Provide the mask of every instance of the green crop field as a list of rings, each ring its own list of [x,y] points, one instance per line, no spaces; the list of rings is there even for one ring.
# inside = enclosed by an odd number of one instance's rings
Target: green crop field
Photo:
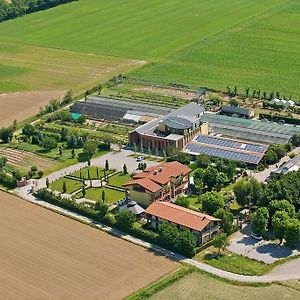
[[[168,0],[164,1],[158,0],[114,0],[110,1],[98,0],[80,0],[75,2],[5,22],[0,25],[0,41],[2,45],[16,43],[22,48],[36,46],[50,48],[70,50],[81,55],[86,52],[91,61],[99,55],[109,63],[113,56],[123,58],[147,61],[149,64],[129,73],[133,77],[161,82],[173,82],[220,89],[224,90],[228,86],[259,88],[267,91],[278,90],[287,95],[300,96],[299,85],[300,70],[299,66],[300,56],[300,22],[298,17],[300,12],[300,2],[295,0],[220,0],[216,1],[194,0]],[[13,83],[5,77],[13,78],[24,77],[31,72],[38,72],[34,68],[34,61],[27,63],[27,58],[13,61],[13,53],[11,59],[0,64],[0,86],[7,90],[15,90],[36,87],[43,83],[42,79],[34,83],[20,80]],[[72,70],[66,69],[65,78],[60,78],[52,85],[56,85],[73,76]],[[89,83],[97,79],[92,75],[86,79]],[[122,73],[132,69],[132,65],[127,68],[123,68]],[[55,62],[50,59],[49,66],[55,66]],[[66,56],[66,66],[72,65]],[[4,55],[0,46],[0,58]],[[77,66],[83,73],[84,67]]]
[[[300,96],[300,1],[287,1],[285,5],[280,6],[246,22],[233,27],[218,34],[209,37],[191,46],[160,62],[145,66],[133,72],[131,76],[159,82],[178,82],[186,84],[202,86],[225,90],[227,86],[236,86],[243,92],[248,86],[253,90],[259,88],[267,92],[280,91],[282,96],[291,96],[297,100]]]
[[[13,42],[1,41],[2,33],[0,35],[0,93],[21,91],[40,90],[63,90],[71,88],[76,91],[80,91],[100,81],[105,81],[115,75],[123,72],[140,65],[139,61],[103,55],[77,52],[58,49],[45,48]]]

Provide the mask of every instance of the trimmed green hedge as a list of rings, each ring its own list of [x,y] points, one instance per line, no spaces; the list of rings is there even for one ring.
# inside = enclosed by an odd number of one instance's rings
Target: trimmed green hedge
[[[17,184],[16,186],[16,180],[12,177],[3,172],[0,172],[0,184],[9,189],[12,189],[16,188]]]
[[[275,116],[277,115],[263,114],[259,114],[259,118],[262,119],[266,119],[271,121],[278,122],[280,120],[284,120],[285,122],[286,123],[296,125],[300,125],[300,119],[298,119],[290,117],[279,115]]]

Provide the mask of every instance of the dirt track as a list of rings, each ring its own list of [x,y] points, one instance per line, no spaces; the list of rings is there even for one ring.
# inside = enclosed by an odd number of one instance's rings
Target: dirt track
[[[56,298],[65,299],[120,299],[155,280],[164,274],[176,268],[178,264],[164,258],[151,253],[144,249],[116,238],[92,228],[23,201],[0,191],[0,298],[19,299],[29,298],[42,299]]]
[[[35,91],[31,92],[21,92],[4,94],[0,94],[0,104],[1,108],[0,113],[0,127],[6,127],[12,125],[13,121],[16,120],[19,122],[39,112],[40,107],[45,106],[51,99],[55,98],[59,98],[63,96],[64,92],[62,91]]]

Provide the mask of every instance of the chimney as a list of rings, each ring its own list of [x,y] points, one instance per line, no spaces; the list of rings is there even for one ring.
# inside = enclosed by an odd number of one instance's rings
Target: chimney
[[[162,172],[163,171],[163,167],[160,167],[159,170],[159,172]]]
[[[203,216],[202,220],[206,220],[204,219],[207,217]]]
[[[153,173],[153,175],[157,175],[157,170],[154,170]]]

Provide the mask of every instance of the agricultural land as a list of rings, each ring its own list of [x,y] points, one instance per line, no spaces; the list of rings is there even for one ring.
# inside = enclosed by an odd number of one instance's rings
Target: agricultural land
[[[0,25],[1,56],[7,60],[1,64],[0,73],[2,92],[32,89],[32,79],[25,83],[21,80],[26,74],[38,79],[34,88],[43,85],[45,89],[51,85],[58,89],[62,86],[72,88],[74,82],[80,82],[79,87],[102,80],[100,73],[112,76],[106,71],[112,69],[116,73],[125,72],[140,64],[134,60],[148,61],[148,64],[129,73],[130,77],[166,83],[172,82],[221,90],[225,90],[227,86],[236,86],[242,89],[249,87],[253,89],[262,89],[268,92],[278,90],[287,97],[300,97],[298,84],[299,72],[299,16],[300,5],[298,0],[269,0],[265,1],[225,0],[214,2],[187,0],[183,6],[180,0],[157,1],[114,1],[82,0],[5,22]],[[56,76],[38,76],[49,69]],[[28,55],[28,48],[44,47],[38,51],[31,51]],[[46,66],[43,51],[48,52]],[[60,49],[71,50],[73,55],[65,55],[70,52]],[[7,76],[11,76],[12,80],[6,81]],[[16,51],[7,50],[16,47]],[[63,65],[69,65],[66,70]]]
[[[170,275],[151,285],[147,288],[128,298],[132,300],[143,299],[195,299],[214,299],[218,300],[235,299],[279,299],[297,299],[300,295],[300,287],[299,282],[295,281],[287,282],[283,284],[272,284],[264,286],[241,286],[228,283],[197,271],[189,270],[180,270]]]
[[[13,196],[0,192],[1,235],[0,248],[0,276],[1,280],[0,293],[3,298],[15,299],[32,298],[46,299],[53,298],[76,299],[120,299],[133,292],[138,288],[142,288],[159,277],[175,269],[178,265],[174,262],[154,254],[146,250],[59,215],[27,203]]]

